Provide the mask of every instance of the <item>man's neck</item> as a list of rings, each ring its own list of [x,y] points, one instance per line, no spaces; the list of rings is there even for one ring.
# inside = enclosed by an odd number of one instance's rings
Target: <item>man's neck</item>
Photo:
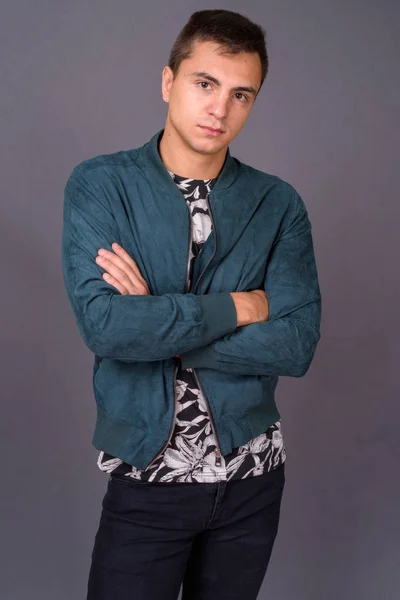
[[[213,155],[201,154],[192,150],[185,145],[177,133],[166,125],[164,132],[159,144],[159,153],[162,161],[167,170],[179,175],[194,179],[201,179],[203,180],[217,178],[223,166],[226,154],[226,149]]]

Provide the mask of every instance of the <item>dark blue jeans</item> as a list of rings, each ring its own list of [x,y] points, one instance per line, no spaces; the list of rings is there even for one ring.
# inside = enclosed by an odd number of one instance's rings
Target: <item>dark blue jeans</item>
[[[285,463],[276,469],[252,478],[213,483],[140,482],[124,476],[111,475],[103,502],[99,526],[95,539],[89,576],[87,600],[177,600],[182,583],[182,600],[255,600],[264,579],[278,528],[281,501],[285,480]]]

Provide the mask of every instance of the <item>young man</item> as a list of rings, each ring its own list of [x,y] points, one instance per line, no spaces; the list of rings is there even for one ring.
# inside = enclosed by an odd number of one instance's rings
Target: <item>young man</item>
[[[279,415],[273,396],[280,375],[302,377],[310,366],[320,335],[321,301],[310,224],[304,202],[292,186],[281,179],[255,169],[232,157],[228,146],[245,124],[269,68],[263,29],[240,14],[223,10],[205,10],[194,13],[176,40],[162,75],[162,97],[169,104],[165,126],[141,147],[87,160],[75,167],[65,189],[63,244],[63,272],[68,295],[83,339],[94,355],[93,385],[97,406],[97,420],[92,444],[99,450],[98,467],[110,475],[93,552],[87,595],[88,600],[176,600],[183,582],[183,600],[255,600],[266,571],[277,532],[284,481],[285,453]]]

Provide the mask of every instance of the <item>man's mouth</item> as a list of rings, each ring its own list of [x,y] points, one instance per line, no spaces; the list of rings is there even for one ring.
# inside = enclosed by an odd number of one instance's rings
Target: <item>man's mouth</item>
[[[222,134],[223,132],[224,134],[223,130],[219,129],[211,128],[212,127],[202,126],[200,124],[199,128],[200,126],[204,131],[210,135],[217,136]]]

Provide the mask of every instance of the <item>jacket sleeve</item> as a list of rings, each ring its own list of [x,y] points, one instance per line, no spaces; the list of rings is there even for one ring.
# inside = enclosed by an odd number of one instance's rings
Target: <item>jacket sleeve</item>
[[[234,301],[229,292],[206,295],[182,294],[166,294],[161,296],[145,295],[123,295],[102,278],[104,271],[95,261],[98,249],[102,247],[112,251],[111,245],[114,241],[121,243],[118,228],[112,212],[110,195],[96,182],[92,182],[79,165],[72,173],[65,187],[62,242],[62,267],[63,277],[68,296],[80,333],[87,347],[98,356],[128,361],[150,361],[170,358],[180,351],[188,351],[207,344],[236,329],[237,317]]]
[[[295,192],[289,218],[273,247],[268,262],[263,286],[269,302],[269,321],[254,323],[240,327],[203,347],[181,354],[182,367],[203,367],[236,374],[263,376],[277,375],[299,377],[305,375],[313,358],[320,337],[321,299],[310,223],[305,205],[300,196]]]

